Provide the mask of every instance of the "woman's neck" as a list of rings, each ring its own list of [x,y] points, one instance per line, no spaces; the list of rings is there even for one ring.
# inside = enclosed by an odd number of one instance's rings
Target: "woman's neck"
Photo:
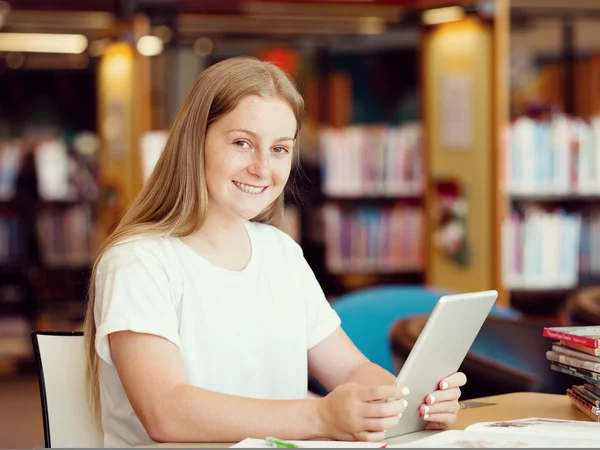
[[[212,264],[222,268],[234,271],[241,271],[246,267],[250,260],[252,253],[252,247],[245,226],[245,221],[226,222],[211,220],[208,216],[200,230],[191,235],[181,238],[182,241],[201,256]]]
[[[241,242],[248,240],[247,233],[245,227],[246,220],[236,220],[226,221],[214,219],[208,214],[201,228],[195,234],[197,239],[202,241],[207,244],[216,249],[223,249],[232,246],[239,246]]]

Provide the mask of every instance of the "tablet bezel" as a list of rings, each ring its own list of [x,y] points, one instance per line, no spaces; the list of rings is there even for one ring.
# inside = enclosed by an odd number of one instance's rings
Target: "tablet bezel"
[[[386,431],[386,439],[423,430],[428,422],[420,418],[419,408],[428,394],[438,389],[439,382],[459,369],[497,298],[499,293],[494,290],[457,294],[445,295],[440,298],[435,306],[409,355],[398,374],[395,383],[410,388],[410,393],[406,398],[408,405],[402,416],[398,425]],[[431,360],[437,357],[441,361],[439,365],[434,367],[432,373]],[[432,349],[440,353],[432,355]],[[462,330],[460,334],[455,333],[458,329]]]

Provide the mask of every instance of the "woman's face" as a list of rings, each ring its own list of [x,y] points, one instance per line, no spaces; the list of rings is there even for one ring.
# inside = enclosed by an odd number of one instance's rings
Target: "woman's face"
[[[297,125],[293,111],[287,102],[279,98],[265,98],[258,96],[248,96],[240,102],[236,108],[213,123],[207,131],[205,146],[205,168],[209,199],[208,214],[221,216],[225,220],[238,219],[249,220],[255,217],[276,200],[282,192],[289,177],[292,164],[292,154]]]

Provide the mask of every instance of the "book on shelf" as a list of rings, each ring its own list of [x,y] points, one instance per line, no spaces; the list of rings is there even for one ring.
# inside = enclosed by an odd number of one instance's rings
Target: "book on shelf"
[[[6,216],[4,217],[0,217],[0,264],[8,264],[17,261],[22,261],[26,256],[26,237],[24,233],[23,220],[18,217]]]
[[[514,211],[505,219],[502,225],[502,262],[503,284],[510,289],[565,289],[575,287],[579,281],[579,265],[581,222],[581,216],[561,211],[549,212],[536,208],[528,208],[522,215]]]
[[[41,199],[48,201],[96,200],[99,194],[97,167],[97,158],[95,154],[85,154],[80,150],[70,151],[65,141],[61,139],[43,140],[35,147],[34,154],[35,169],[38,182],[38,194]]]
[[[530,196],[567,195],[572,194],[591,195],[600,193],[600,117],[596,116],[588,120],[556,113],[550,120],[537,120],[527,117],[520,117],[508,128],[504,151],[504,165],[503,184],[508,194]]]
[[[91,264],[96,245],[95,238],[95,221],[89,204],[78,204],[62,210],[41,210],[37,216],[37,230],[41,259],[46,265],[64,265],[77,266]]]
[[[528,418],[516,420],[491,422],[481,422],[471,425],[464,430],[455,430],[443,431],[424,438],[404,444],[394,446],[402,448],[425,448],[429,447],[462,448],[566,448],[574,447],[587,448],[597,448],[600,437],[600,428],[595,424],[588,421],[564,420],[540,418]]]
[[[376,125],[357,125],[344,128],[323,128],[319,134],[323,189],[324,194],[333,197],[376,197],[399,196],[417,196],[423,193],[425,179],[423,157],[422,131],[419,123],[409,123],[398,126]]]
[[[395,206],[391,208],[361,208],[346,210],[335,204],[326,204],[323,210],[326,249],[326,264],[329,271],[335,273],[361,272],[366,273],[382,273],[420,271],[423,267],[424,240],[421,208],[402,206]]]
[[[5,141],[0,143],[0,200],[9,200],[14,197],[16,189],[16,184],[20,166],[21,152],[19,144],[17,141]]]

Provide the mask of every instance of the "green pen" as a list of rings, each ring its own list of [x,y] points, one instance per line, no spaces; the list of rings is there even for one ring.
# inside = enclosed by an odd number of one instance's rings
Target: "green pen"
[[[278,448],[299,448],[299,446],[290,442],[285,441],[274,437],[266,437],[265,440],[266,444],[271,447]]]

